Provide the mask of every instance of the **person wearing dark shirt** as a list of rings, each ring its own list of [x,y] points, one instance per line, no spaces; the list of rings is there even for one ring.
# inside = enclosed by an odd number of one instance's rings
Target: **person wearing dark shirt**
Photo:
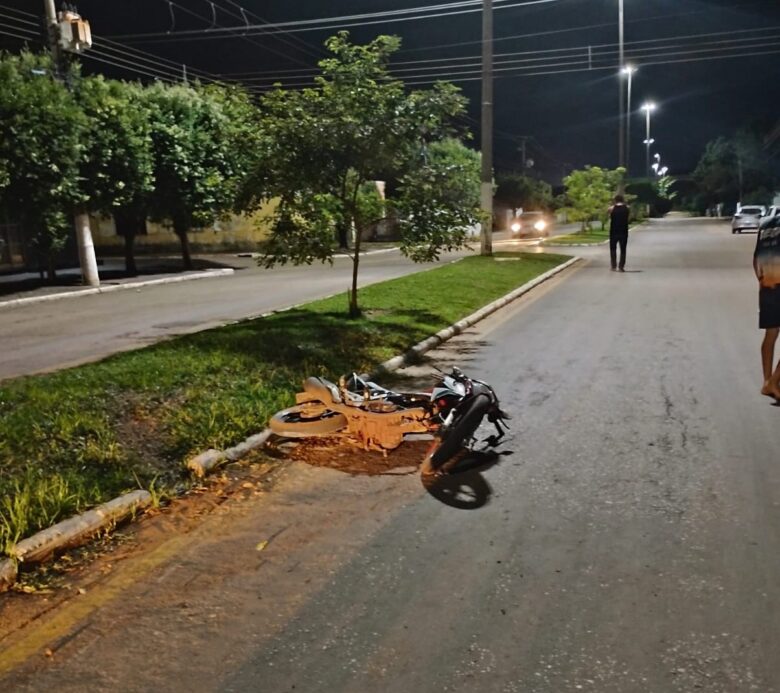
[[[780,402],[780,360],[775,367],[774,360],[775,345],[780,331],[780,216],[774,216],[761,223],[758,233],[753,262],[754,270],[759,283],[759,328],[766,330],[761,349],[761,354],[764,383],[760,392]]]
[[[610,224],[610,249],[611,267],[612,271],[618,270],[623,272],[625,265],[629,226],[629,221],[630,211],[622,195],[616,195],[614,199],[614,204],[609,208]],[[620,246],[620,259],[618,264],[617,260],[617,247]]]

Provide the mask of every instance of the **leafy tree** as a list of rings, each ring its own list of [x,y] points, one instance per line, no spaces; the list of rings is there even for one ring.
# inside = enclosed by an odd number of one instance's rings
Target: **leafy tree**
[[[256,130],[252,125],[254,110],[245,92],[221,87],[195,88],[180,85],[168,86],[157,83],[146,89],[145,100],[151,117],[151,136],[153,148],[155,189],[149,200],[150,219],[170,224],[181,242],[184,264],[187,269],[192,269],[188,233],[191,228],[209,225],[236,207],[237,195],[246,172]]]
[[[153,190],[153,172],[154,164],[149,113],[145,107],[142,88],[138,85],[106,80],[101,77],[90,77],[76,81],[76,95],[89,124],[89,136],[85,141],[85,149],[81,164],[81,191],[85,197],[88,211],[114,216],[117,233],[124,237],[126,270],[132,274],[136,273],[133,245],[136,235],[144,230],[149,198]]]
[[[667,175],[648,179],[643,179],[630,183],[626,186],[627,198],[632,198],[636,204],[632,206],[635,213],[639,216],[643,216],[648,209],[650,217],[660,217],[666,214],[672,209],[673,201],[677,196],[677,192],[673,188],[677,182],[673,177]]]
[[[742,131],[732,138],[721,137],[708,143],[693,175],[700,192],[700,207],[705,208],[721,203],[733,208],[740,201],[745,202],[759,196],[755,194],[763,189],[773,189],[776,182],[769,160],[763,149],[761,138],[747,131]]]
[[[575,221],[581,221],[583,230],[591,227],[592,220],[600,220],[603,229],[607,216],[607,211],[620,184],[625,173],[625,169],[619,168],[612,170],[605,169],[595,166],[589,166],[584,169],[572,171],[565,179],[567,206],[564,211]]]
[[[509,173],[497,176],[497,189],[495,195],[496,199],[508,205],[516,215],[518,209],[550,210],[554,205],[552,190],[551,186],[545,182],[517,173]]]
[[[65,244],[71,225],[65,212],[80,200],[78,167],[82,152],[82,141],[86,122],[76,102],[63,85],[53,79],[50,59],[26,52],[18,56],[0,55],[0,163],[0,205],[19,218],[42,265],[47,265],[50,279],[54,279],[56,254]]]
[[[416,262],[436,260],[442,251],[450,251],[463,246],[468,239],[469,230],[480,220],[481,159],[478,153],[468,148],[457,139],[449,138],[431,144],[421,158],[420,165],[412,166],[399,182],[398,197],[393,203],[401,232],[401,251]]]
[[[364,230],[384,215],[371,180],[401,181],[401,198],[395,208],[411,215],[401,218],[404,240],[402,250],[414,258],[435,256],[438,250],[463,242],[458,229],[444,230],[449,215],[468,216],[454,210],[467,207],[466,201],[448,197],[441,171],[449,164],[458,176],[464,169],[463,162],[455,160],[455,145],[432,146],[454,132],[450,121],[464,110],[464,101],[455,87],[441,82],[431,90],[406,92],[403,83],[390,75],[386,66],[400,39],[384,35],[365,45],[351,44],[345,31],[325,42],[331,56],[320,62],[321,72],[312,88],[296,91],[273,90],[262,101],[262,157],[245,193],[250,204],[256,205],[273,198],[280,200],[272,217],[272,233],[263,262],[267,265],[290,262],[298,264],[332,260],[336,247],[348,248],[350,231],[354,231],[353,278],[350,296],[350,314],[358,315],[357,290],[361,240]],[[420,195],[434,203],[446,203],[439,216],[425,215],[431,227],[421,227]],[[410,187],[415,176],[428,187],[415,199]]]

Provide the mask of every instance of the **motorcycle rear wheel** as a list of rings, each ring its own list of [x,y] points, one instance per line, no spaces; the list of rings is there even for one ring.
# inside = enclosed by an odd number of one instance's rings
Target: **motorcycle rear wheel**
[[[331,435],[347,427],[347,419],[343,414],[329,410],[325,410],[314,416],[306,416],[306,412],[310,412],[310,407],[297,406],[275,413],[269,422],[269,426],[273,433],[280,436],[290,438],[299,438]]]
[[[486,395],[478,395],[462,415],[443,436],[439,444],[423,461],[422,472],[430,474],[439,470],[442,466],[462,449],[465,442],[471,438],[486,414],[490,406],[490,401]]]

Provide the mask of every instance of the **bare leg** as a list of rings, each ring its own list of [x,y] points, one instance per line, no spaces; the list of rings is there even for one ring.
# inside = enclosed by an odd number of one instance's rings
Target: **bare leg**
[[[764,384],[761,390],[762,394],[780,399],[780,364],[774,370],[774,354],[776,341],[780,332],[780,328],[770,328],[765,331],[765,336],[761,348],[762,363],[764,380]]]

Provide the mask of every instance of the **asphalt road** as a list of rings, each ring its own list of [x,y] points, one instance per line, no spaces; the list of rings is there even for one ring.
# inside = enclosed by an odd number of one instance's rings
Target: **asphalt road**
[[[255,691],[356,692],[464,691],[506,693],[780,692],[780,580],[780,410],[761,396],[755,285],[750,266],[753,236],[733,237],[726,225],[669,219],[632,235],[627,273],[610,273],[604,248],[583,251],[589,262],[479,326],[436,355],[440,363],[454,362],[496,386],[514,420],[511,437],[496,465],[455,478],[473,493],[457,496],[472,507],[464,510],[444,489],[426,493],[416,476],[350,476],[297,463],[284,469],[274,490],[207,518],[195,531],[127,561],[25,634],[28,650],[56,641],[54,657],[35,656],[0,683],[20,691]]]

